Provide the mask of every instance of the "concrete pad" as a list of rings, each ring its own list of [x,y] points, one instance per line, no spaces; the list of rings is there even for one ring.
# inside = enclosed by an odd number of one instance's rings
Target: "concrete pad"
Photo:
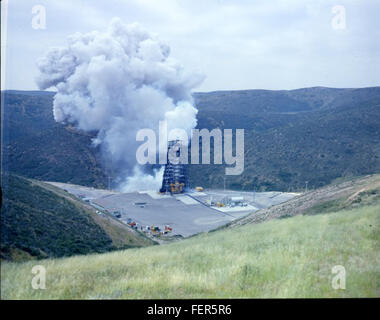
[[[231,217],[230,216],[227,220],[225,216],[221,216],[219,217],[204,217],[198,218],[194,220],[194,223],[198,225],[205,225],[214,224],[220,222],[224,223],[228,220],[231,221],[235,219]]]
[[[101,189],[96,189],[94,188],[77,185],[65,183],[55,182],[50,182],[46,181],[46,183],[50,184],[59,188],[63,189],[79,198],[85,199],[93,199],[106,196],[117,194],[121,193],[120,192],[111,190]]]
[[[258,210],[259,209],[255,207],[250,205],[248,205],[244,207],[240,206],[232,207],[211,207],[219,211],[224,212],[248,212],[253,212]]]
[[[185,196],[177,196],[175,197],[176,199],[181,201],[182,202],[187,205],[190,205],[199,204],[199,202],[192,198],[188,196],[184,195]]]
[[[173,234],[179,234],[185,237],[201,232],[205,232],[220,226],[231,221],[231,217],[198,203],[190,205],[186,204],[182,201],[173,196],[168,198],[160,199],[154,199],[146,194],[135,193],[126,193],[92,200],[95,204],[103,207],[109,210],[118,210],[121,214],[121,220],[126,222],[129,217],[141,226],[159,226],[162,230],[166,224],[173,228]],[[143,206],[135,205],[135,203],[143,203],[147,203]],[[199,218],[207,218],[199,224]],[[196,202],[194,199],[190,199]]]
[[[188,194],[191,196],[207,196],[207,194],[203,192],[189,192]]]
[[[147,191],[139,191],[140,194],[145,194],[149,195],[152,199],[160,199],[169,198],[172,196],[164,194],[160,194],[159,192],[153,190]]]
[[[152,226],[157,226],[163,229],[166,224],[173,228],[173,234],[181,235],[185,237],[202,232],[206,232],[224,225],[234,220],[245,216],[260,209],[289,200],[298,194],[275,192],[243,192],[228,190],[205,190],[202,192],[194,192],[174,196],[158,194],[156,190],[150,190],[128,193],[123,193],[107,190],[103,190],[68,184],[51,182],[51,184],[66,190],[78,197],[90,199],[90,204],[100,210],[119,211],[121,215],[120,220],[126,223],[129,218],[138,223],[139,227]],[[227,196],[232,197],[236,196],[243,197],[248,206],[244,207],[237,206],[232,208],[226,207],[216,208],[207,206],[206,201],[212,197],[213,201],[219,201]]]

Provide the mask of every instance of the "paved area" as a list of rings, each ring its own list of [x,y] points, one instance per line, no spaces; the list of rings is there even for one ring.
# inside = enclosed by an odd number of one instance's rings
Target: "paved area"
[[[88,202],[100,210],[105,209],[112,213],[117,211],[121,215],[120,220],[126,223],[129,218],[138,223],[138,227],[153,226],[159,226],[162,230],[166,224],[173,228],[173,235],[180,235],[184,237],[190,236],[194,234],[211,230],[221,226],[229,222],[245,216],[250,213],[269,206],[283,202],[293,198],[296,194],[292,193],[270,192],[262,192],[258,193],[233,191],[207,190],[200,192],[193,191],[186,194],[177,195],[173,196],[169,195],[161,195],[155,191],[145,191],[129,193],[122,193],[114,191],[102,190],[69,184],[59,183],[50,183],[63,189]],[[247,206],[224,207],[220,208],[208,206],[209,200],[218,201],[226,197],[243,197]]]
[[[243,206],[242,209],[244,211],[255,211],[261,209],[287,201],[300,194],[297,193],[271,192],[248,192],[244,191],[222,190],[207,190],[207,193],[200,193],[194,192],[190,194],[193,197],[204,203],[211,200],[215,202],[220,201],[226,197],[243,197],[248,206],[244,208]],[[232,211],[238,210],[238,207],[233,207],[231,208],[219,208],[219,210],[227,212]]]
[[[65,183],[55,182],[45,182],[52,185],[65,190],[70,193],[78,197],[78,198],[87,199],[93,199],[101,197],[111,195],[118,194],[121,192],[116,191],[112,191],[104,189],[99,189],[87,187],[84,186]]]
[[[208,207],[191,198],[184,195],[169,197],[164,197],[159,199],[150,197],[149,194],[134,192],[136,193],[127,193],[103,197],[91,200],[91,202],[110,211],[118,211],[121,215],[121,219],[124,223],[129,218],[135,221],[140,226],[159,226],[162,230],[166,224],[173,228],[173,234],[181,235],[185,237],[201,232],[208,231],[234,220],[237,216],[228,215]]]

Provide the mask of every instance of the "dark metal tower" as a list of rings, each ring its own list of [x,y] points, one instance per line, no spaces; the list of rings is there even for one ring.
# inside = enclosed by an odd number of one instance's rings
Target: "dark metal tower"
[[[172,148],[176,148],[176,157],[179,158],[182,146],[183,146],[180,140],[173,140],[168,143],[167,163],[165,167],[163,178],[162,186],[160,190],[161,193],[169,193],[174,194],[181,193],[185,192],[188,188],[188,181],[187,166],[182,163],[175,164],[170,162],[169,157],[169,153]]]

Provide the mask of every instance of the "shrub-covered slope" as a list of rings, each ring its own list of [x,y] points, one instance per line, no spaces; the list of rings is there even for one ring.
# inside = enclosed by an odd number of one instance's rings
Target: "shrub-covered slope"
[[[1,259],[20,260],[34,258],[58,257],[109,251],[122,248],[151,245],[152,241],[109,217],[99,217],[84,204],[68,195],[60,195],[59,191],[53,192],[51,186],[46,186],[38,181],[34,182],[12,174],[3,174],[2,179],[1,235]]]
[[[226,188],[250,190],[303,190],[307,183],[309,188],[316,188],[325,185],[342,176],[351,177],[380,172],[380,87],[356,89],[339,89],[318,87],[286,91],[257,90],[227,91],[194,94],[195,102],[198,109],[198,128],[245,128],[245,169],[242,175],[226,177]],[[99,187],[106,186],[106,172],[112,172],[111,164],[103,165],[98,150],[91,146],[91,139],[95,133],[79,132],[70,127],[55,123],[52,111],[53,93],[35,92],[5,91],[4,95],[3,144],[3,167],[21,175],[42,180],[57,181]],[[190,182],[193,186],[200,185],[206,187],[223,188],[224,180],[224,165],[190,165]]]
[[[53,92],[33,91],[4,91],[3,95],[2,118],[2,162],[3,170],[13,172],[28,177],[46,181],[58,181],[97,187],[102,187],[106,185],[105,175],[98,149],[91,146],[91,139],[93,135],[75,130],[70,127],[55,122],[53,115]]]

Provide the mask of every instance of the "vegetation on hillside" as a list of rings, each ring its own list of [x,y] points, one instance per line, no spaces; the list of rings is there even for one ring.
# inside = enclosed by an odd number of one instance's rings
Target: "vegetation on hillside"
[[[101,188],[106,186],[105,172],[98,148],[94,148],[91,144],[91,139],[95,136],[55,122],[53,115],[53,92],[34,91],[30,92],[16,91],[3,91],[4,98],[2,126],[2,138],[3,170],[13,172],[28,177],[46,181],[57,181],[96,187]]]
[[[47,268],[46,290],[33,290],[30,284],[33,276],[31,272],[34,262],[20,263],[3,263],[1,271],[1,294],[3,299],[63,299],[176,298],[227,298],[250,297],[280,298],[343,297],[379,297],[379,249],[380,233],[379,204],[326,214],[312,215],[300,215],[286,219],[277,219],[258,224],[252,224],[193,237],[182,241],[163,246],[68,258],[42,260],[37,263]],[[332,268],[337,265],[343,265],[346,271],[346,289],[336,290],[332,288]]]
[[[35,258],[58,257],[82,254],[106,252],[117,249],[153,245],[152,241],[109,217],[105,216],[100,217],[95,212],[67,193],[54,187],[37,181],[33,181],[11,174],[3,174],[2,179],[1,235],[1,259],[22,260]]]
[[[198,128],[245,128],[245,169],[243,175],[226,177],[226,188],[249,190],[262,190],[299,191],[308,188],[317,188],[328,184],[338,177],[351,177],[380,172],[380,87],[374,88],[348,89],[311,88],[288,91],[251,90],[245,91],[230,91],[196,94],[196,104],[199,109]],[[191,181],[206,187],[223,188],[224,166],[216,165],[191,165],[190,169]]]
[[[356,89],[338,89],[318,87],[286,91],[257,90],[227,91],[194,94],[195,102],[198,109],[198,128],[245,128],[245,170],[241,176],[227,176],[226,187],[231,189],[295,191],[304,190],[307,184],[309,189],[325,185],[342,176],[349,177],[380,172],[380,87]],[[103,188],[107,184],[105,171],[110,172],[115,168],[103,166],[98,150],[90,145],[94,135],[76,131],[70,127],[55,122],[52,113],[53,93],[35,92],[5,91],[4,96],[3,143],[4,160],[3,164],[6,169],[28,177],[44,180],[66,182]],[[205,187],[224,188],[224,165],[190,165],[190,182],[193,186],[200,185]]]

